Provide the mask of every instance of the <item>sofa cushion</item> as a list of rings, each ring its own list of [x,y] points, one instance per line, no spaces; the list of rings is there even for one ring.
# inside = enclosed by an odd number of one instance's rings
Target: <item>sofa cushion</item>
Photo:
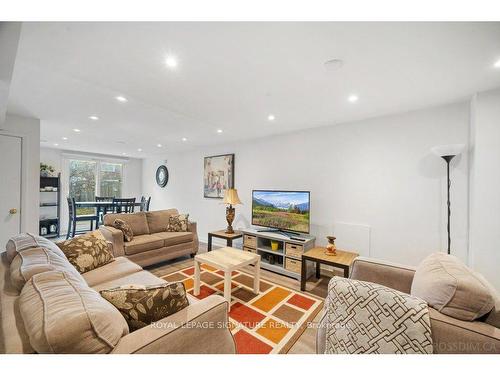
[[[119,287],[125,285],[157,285],[167,283],[166,281],[158,277],[147,271],[140,271],[125,276],[104,282],[93,286],[92,288],[97,291]]]
[[[102,236],[101,231],[96,231],[96,233],[89,233],[64,241],[57,243],[69,261],[80,273],[84,273],[100,267],[114,260],[113,253],[110,251],[107,243]]]
[[[491,311],[484,316],[481,320],[488,324],[500,329],[500,294],[493,285],[489,282],[481,275],[477,274],[478,277],[488,289],[491,294],[494,301],[494,306]]]
[[[122,336],[128,334],[128,326],[121,314],[115,307],[105,300],[94,290],[70,273],[58,271],[50,271],[35,275],[26,284],[19,297],[19,304],[22,318],[32,347],[39,353],[106,353],[111,352]]]
[[[149,228],[151,234],[165,231],[167,227],[169,222],[169,218],[174,215],[178,215],[178,209],[168,209],[164,210],[152,211],[146,212],[146,216]]]
[[[411,294],[423,299],[431,306],[440,312],[460,320],[471,321],[476,319],[486,314],[492,310],[494,303],[491,293],[474,271],[465,266],[459,259],[453,256],[442,253],[435,253],[430,255],[422,261],[416,270],[412,284]]]
[[[184,232],[188,231],[189,225],[189,214],[181,214],[179,215],[174,215],[169,218],[168,227],[167,225],[166,231],[171,232]]]
[[[109,226],[113,226],[115,219],[120,219],[124,221],[129,224],[134,234],[135,235],[139,235],[150,234],[149,229],[147,221],[145,212],[136,212],[138,213],[122,214],[108,214],[104,215],[103,221],[104,225]]]
[[[164,240],[156,235],[152,235],[146,234],[147,235],[136,236],[132,241],[124,243],[125,254],[130,255],[139,253],[160,248],[164,246]]]
[[[126,222],[120,219],[115,219],[113,223],[113,227],[122,231],[124,239],[125,242],[129,242],[133,240],[134,236],[133,230],[132,229],[130,225]]]
[[[20,292],[26,282],[30,280],[32,276],[43,272],[56,270],[65,271],[72,273],[78,278],[82,278],[81,277],[77,270],[71,265],[67,259],[63,258],[51,251],[41,247],[26,249],[18,253],[10,265],[11,284]]]
[[[114,261],[96,269],[90,271],[83,274],[82,275],[84,279],[90,287],[112,280],[120,278],[128,275],[133,273],[142,271],[141,267],[135,263],[124,257],[117,257]]]
[[[131,332],[138,329],[142,328],[171,315],[185,308],[189,305],[184,284],[181,282],[174,282],[174,283],[151,286],[124,286],[100,291],[101,296],[114,305],[121,313],[127,322]]]
[[[190,232],[159,232],[161,233],[156,233],[155,236],[160,237],[164,239],[164,246],[168,247],[171,246],[179,244],[184,243],[190,242],[194,240],[194,234]]]
[[[48,250],[65,259],[64,253],[57,247],[55,243],[43,237],[39,236],[29,233],[21,233],[21,234],[11,237],[8,241],[6,245],[7,259],[9,263],[13,260],[18,253],[24,250],[35,247],[43,247]]]

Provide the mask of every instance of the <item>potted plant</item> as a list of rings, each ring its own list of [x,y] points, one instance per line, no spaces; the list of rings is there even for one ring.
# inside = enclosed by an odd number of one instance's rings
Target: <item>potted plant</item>
[[[40,163],[40,176],[43,177],[49,177],[53,175],[51,174],[55,172],[55,170],[52,166],[42,163]]]

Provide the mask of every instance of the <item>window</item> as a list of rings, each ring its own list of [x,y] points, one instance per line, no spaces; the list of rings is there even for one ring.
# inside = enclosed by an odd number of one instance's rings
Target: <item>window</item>
[[[103,161],[69,159],[69,196],[74,197],[76,201],[94,201],[96,196],[114,197],[118,198],[122,196],[123,168],[123,164]],[[78,214],[91,214],[93,209],[78,208]]]
[[[122,189],[122,164],[112,163],[106,163],[102,162],[100,166],[100,195],[108,197],[121,197]]]

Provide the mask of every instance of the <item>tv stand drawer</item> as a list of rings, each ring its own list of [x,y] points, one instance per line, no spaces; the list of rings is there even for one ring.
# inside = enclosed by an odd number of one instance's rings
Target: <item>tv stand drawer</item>
[[[296,257],[301,257],[304,251],[304,249],[302,245],[294,244],[290,243],[286,243],[285,246],[285,254],[288,255]]]
[[[301,271],[301,261],[293,259],[287,258],[285,260],[285,268],[290,271],[297,273],[300,273]]]
[[[257,250],[254,248],[252,248],[244,246],[243,249],[245,251],[254,252],[252,253],[257,253]]]
[[[246,247],[248,247],[256,249],[257,247],[257,241],[256,236],[249,235],[245,234],[244,236],[244,240],[243,240],[245,248]]]

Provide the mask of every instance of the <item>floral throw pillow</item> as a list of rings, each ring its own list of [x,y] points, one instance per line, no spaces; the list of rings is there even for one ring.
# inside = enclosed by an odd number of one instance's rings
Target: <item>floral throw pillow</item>
[[[108,246],[107,242],[94,232],[90,232],[56,244],[63,252],[70,263],[77,269],[79,273],[84,273],[100,267],[113,261],[114,257]]]
[[[101,296],[115,306],[124,317],[128,324],[131,332],[151,324],[183,309],[189,305],[184,285],[181,281],[157,286],[135,286],[137,285],[124,286],[100,291]]]
[[[169,232],[186,232],[188,231],[188,227],[189,221],[188,223],[189,214],[182,214],[178,215],[173,215],[169,217],[169,222],[166,231]]]
[[[120,219],[115,219],[114,224],[113,222],[113,227],[122,231],[124,236],[124,240],[125,242],[129,242],[133,240],[134,236],[133,232],[129,224],[126,222]]]

